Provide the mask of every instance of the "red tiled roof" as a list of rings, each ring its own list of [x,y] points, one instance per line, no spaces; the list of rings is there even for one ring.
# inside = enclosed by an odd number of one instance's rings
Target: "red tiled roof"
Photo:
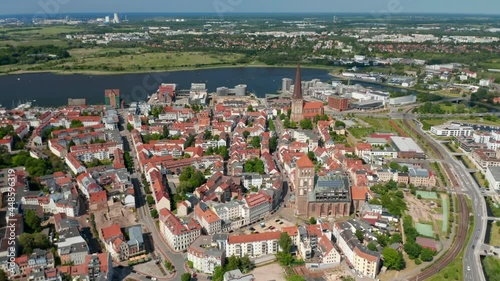
[[[101,230],[103,239],[106,240],[107,240],[114,237],[123,236],[119,225],[118,224],[114,224],[106,228],[102,228]]]
[[[379,257],[375,256],[369,254],[362,251],[356,247],[354,250],[357,255],[362,258],[372,262],[376,262],[378,258]]]
[[[351,187],[352,199],[355,200],[364,200],[366,197],[366,193],[368,192],[366,187],[357,187],[353,186]]]
[[[298,227],[296,226],[290,226],[288,227],[283,227],[281,228],[281,232],[285,232],[289,234],[288,235],[292,237],[293,236],[297,236],[298,234]]]
[[[314,164],[309,158],[307,155],[303,155],[298,161],[297,159],[296,166],[299,168],[314,168]]]
[[[245,235],[241,235],[229,236],[228,240],[228,244],[248,243],[260,241],[273,240],[277,240],[280,238],[281,232],[265,232],[263,233],[258,233]]]
[[[89,202],[92,206],[92,204],[97,204],[102,203],[107,201],[107,194],[105,190],[102,190],[102,191],[91,193],[90,192],[90,197]]]

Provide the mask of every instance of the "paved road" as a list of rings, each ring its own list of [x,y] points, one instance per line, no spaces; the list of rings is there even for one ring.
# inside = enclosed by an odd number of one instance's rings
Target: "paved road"
[[[466,168],[463,163],[459,161],[444,147],[442,143],[436,141],[426,133],[425,135],[426,139],[435,145],[444,156],[446,164],[447,163],[462,187],[462,191],[472,200],[472,204],[474,219],[474,227],[472,236],[465,250],[465,253],[463,258],[464,272],[464,281],[480,281],[485,280],[480,259],[480,249],[485,237],[486,227],[488,217],[486,207],[486,203],[481,194],[480,188]],[[417,128],[421,131],[421,127]]]
[[[135,148],[131,139],[128,131],[122,129],[121,134],[125,137],[124,146],[129,148],[131,156],[134,162],[135,171],[131,176],[131,180],[134,185],[136,196],[135,195],[138,218],[142,225],[148,229],[154,242],[155,252],[161,256],[165,260],[170,260],[175,267],[177,273],[172,280],[179,281],[181,280],[181,275],[186,272],[185,266],[186,258],[182,253],[176,253],[171,250],[163,239],[161,234],[156,226],[155,222],[152,218],[145,197],[147,196],[141,183],[141,176],[138,170],[139,165],[137,161]],[[120,117],[121,115],[120,121],[126,120],[128,114],[123,111],[119,111]],[[126,126],[120,126],[123,128]]]

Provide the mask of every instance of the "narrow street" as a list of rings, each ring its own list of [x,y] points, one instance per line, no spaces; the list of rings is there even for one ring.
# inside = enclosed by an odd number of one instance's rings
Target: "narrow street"
[[[150,233],[154,244],[154,251],[156,255],[162,257],[162,260],[169,260],[175,267],[176,272],[174,278],[169,280],[181,281],[181,275],[186,272],[185,266],[186,258],[184,254],[174,252],[170,249],[156,225],[156,223],[152,218],[146,200],[146,194],[142,185],[141,179],[141,175],[139,171],[139,165],[137,161],[135,148],[133,147],[129,132],[125,129],[126,125],[125,121],[128,113],[123,110],[119,110],[120,120],[120,132],[123,138],[125,151],[129,151],[134,163],[134,171],[131,175],[131,181],[134,185],[135,193],[137,216],[139,221],[145,229],[145,231]]]

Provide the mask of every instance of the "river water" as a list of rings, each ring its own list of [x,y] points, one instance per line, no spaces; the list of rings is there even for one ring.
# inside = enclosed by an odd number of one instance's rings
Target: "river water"
[[[255,67],[241,67],[239,68],[226,68],[150,73],[99,75],[76,74],[66,75],[47,73],[37,73],[0,76],[0,103],[5,107],[11,108],[21,102],[36,100],[35,106],[58,106],[67,104],[68,98],[86,98],[88,104],[104,104],[104,89],[120,89],[121,96],[128,102],[143,100],[150,94],[156,91],[160,83],[178,83],[178,89],[189,89],[192,83],[206,83],[210,92],[215,91],[217,87],[225,86],[231,88],[239,84],[248,84],[248,91],[253,92],[259,97],[263,97],[268,93],[276,93],[281,87],[282,78],[295,78],[295,68]],[[335,79],[326,70],[302,68],[302,80],[319,79],[324,82]],[[390,91],[400,91],[400,89],[361,82],[355,83],[381,90]]]

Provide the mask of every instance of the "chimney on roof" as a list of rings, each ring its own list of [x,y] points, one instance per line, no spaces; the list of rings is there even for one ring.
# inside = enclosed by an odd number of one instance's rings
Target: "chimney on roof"
[[[303,99],[302,93],[301,76],[300,64],[298,64],[296,72],[295,84],[294,88],[294,92],[292,98],[293,99]]]

